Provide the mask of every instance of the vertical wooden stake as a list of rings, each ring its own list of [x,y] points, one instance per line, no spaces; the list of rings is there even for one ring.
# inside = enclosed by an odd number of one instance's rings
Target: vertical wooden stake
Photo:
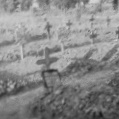
[[[64,52],[64,45],[61,41],[60,43],[62,55]]]
[[[62,41],[60,41],[58,34],[58,30],[57,33],[57,39],[60,44],[61,50],[62,55],[64,52],[64,45]]]
[[[24,57],[23,56],[23,45],[20,45],[20,51],[21,59],[22,61]]]

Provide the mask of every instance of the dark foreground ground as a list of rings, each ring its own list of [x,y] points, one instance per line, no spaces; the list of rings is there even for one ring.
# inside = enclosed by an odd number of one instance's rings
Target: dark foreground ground
[[[118,68],[117,66],[108,68],[108,66],[104,67],[106,65],[96,65],[95,63],[91,64],[91,63],[83,65],[83,63],[79,66],[78,62],[73,64],[72,64],[68,67],[62,72],[62,82],[61,80],[62,85],[51,93],[47,93],[47,92],[43,86],[44,85],[40,85],[39,87],[23,93],[18,93],[17,95],[13,95],[8,97],[1,98],[0,105],[0,118],[3,119],[73,119],[118,119],[119,115],[119,78]]]

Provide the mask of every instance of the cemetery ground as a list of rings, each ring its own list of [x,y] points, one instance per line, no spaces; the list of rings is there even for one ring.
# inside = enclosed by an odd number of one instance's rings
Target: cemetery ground
[[[0,76],[1,80],[0,85],[0,93],[1,97],[0,104],[0,115],[1,119],[43,119],[68,119],[72,118],[77,119],[114,119],[118,118],[119,114],[119,104],[118,106],[119,100],[119,83],[118,79],[119,69],[119,42],[117,38],[118,34],[117,30],[119,19],[118,15],[110,12],[97,14],[94,21],[94,27],[98,33],[90,36],[91,28],[91,23],[90,21],[91,15],[87,13],[83,14],[80,21],[76,21],[73,14],[61,14],[59,10],[56,15],[49,13],[51,15],[47,15],[47,19],[52,26],[51,31],[51,37],[49,40],[47,37],[47,33],[45,27],[46,22],[43,20],[46,16],[38,17],[33,17],[30,13],[26,13],[1,16],[0,22],[1,24],[0,39]],[[44,49],[47,45],[50,50],[50,58],[55,57],[57,60],[51,64],[51,68],[58,69],[61,75],[61,86],[56,89],[55,91],[48,94],[42,83],[41,71],[45,68],[43,64],[39,66],[36,62],[40,60],[44,59]],[[15,38],[15,24],[18,24],[20,22],[24,23],[25,29],[20,31],[20,36],[23,41],[18,44]],[[111,19],[110,24],[107,25],[106,20],[108,16],[107,14],[111,15]],[[21,60],[20,53],[20,45],[23,45],[23,56]],[[70,28],[67,25],[70,18],[71,25]],[[59,27],[64,27],[60,30],[58,38],[58,31]],[[63,49],[60,47],[63,43]]]

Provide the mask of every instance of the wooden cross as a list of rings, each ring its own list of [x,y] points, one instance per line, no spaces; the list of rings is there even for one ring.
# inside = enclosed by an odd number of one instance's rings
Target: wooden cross
[[[70,30],[72,23],[69,19],[68,22],[65,24],[68,26],[68,30]]]
[[[93,14],[90,19],[90,22],[93,22],[95,19]]]
[[[119,40],[119,27],[118,25],[116,32],[116,34]]]
[[[49,48],[46,47],[45,50],[45,59],[39,60],[36,62],[38,65],[45,64],[47,69],[43,70],[41,75],[43,79],[44,86],[47,90],[48,92],[52,92],[53,91],[58,87],[61,85],[61,78],[60,74],[57,69],[50,69],[50,65],[54,62],[55,62],[59,59],[55,57],[50,58],[49,53],[50,55],[50,51]]]
[[[93,22],[95,19],[93,14],[90,19],[91,24],[91,28],[93,28],[94,23]]]
[[[51,34],[51,32],[50,34],[52,26],[48,21],[45,27],[46,32],[47,31],[48,38],[50,41]]]
[[[90,35],[90,37],[92,40],[92,44],[94,44],[94,41],[97,36],[97,33],[94,31],[92,31]]]
[[[107,27],[109,27],[111,20],[109,16],[107,18]]]
[[[25,59],[24,58],[24,54],[23,50],[25,43],[25,42],[26,41],[22,40],[17,42],[17,46],[20,48],[20,52],[21,60]]]
[[[58,58],[54,57],[50,58],[50,50],[47,46],[44,51],[45,55],[45,59],[38,60],[36,63],[37,65],[41,65],[44,64],[45,65],[47,70],[50,69],[50,65],[58,60]]]
[[[93,29],[94,23],[92,21],[91,25],[91,29]]]

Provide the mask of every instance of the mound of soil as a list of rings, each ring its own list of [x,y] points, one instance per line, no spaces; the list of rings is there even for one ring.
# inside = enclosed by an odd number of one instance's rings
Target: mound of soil
[[[36,98],[38,99],[36,99],[28,105],[28,110],[29,116],[30,118],[47,119],[89,119],[118,119],[119,113],[119,106],[118,104],[119,100],[119,96],[115,94],[113,90],[109,87],[105,86],[103,86],[96,90],[90,90],[85,96],[81,96],[81,90],[80,86],[70,87],[72,86],[68,86],[66,87],[62,87],[61,89],[44,96],[42,99]],[[84,91],[83,93],[85,93]]]
[[[106,55],[102,58],[102,61],[107,61],[116,53],[118,49],[118,45],[116,44],[112,49],[108,51]]]
[[[83,74],[85,74],[93,71],[97,71],[99,68],[99,62],[95,60],[91,59],[86,60],[84,59],[80,60],[77,60],[68,65],[62,72],[63,75],[70,75],[74,73],[79,72]]]

